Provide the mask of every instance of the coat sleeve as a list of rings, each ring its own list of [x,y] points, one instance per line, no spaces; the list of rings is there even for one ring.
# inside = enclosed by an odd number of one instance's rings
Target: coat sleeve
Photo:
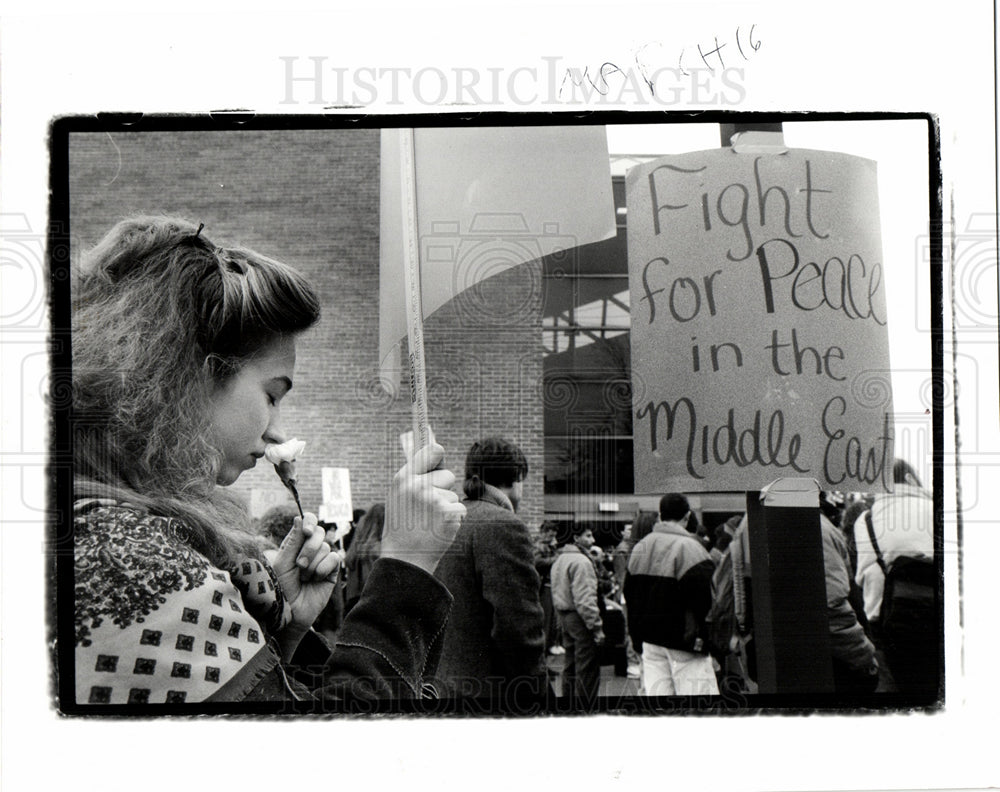
[[[440,657],[441,641],[452,600],[450,593],[437,579],[413,565],[396,559],[381,559],[375,562],[360,599],[345,619],[332,654],[322,668],[315,669],[314,687],[323,699],[366,700],[392,698],[420,698],[428,693],[427,682],[433,675]]]
[[[289,664],[280,663],[276,651],[263,653],[251,663],[213,700],[252,702],[298,702],[303,711],[311,711],[327,702],[339,709],[370,708],[370,701],[422,698],[430,692],[427,681],[435,669],[440,652],[440,640],[452,599],[443,585],[417,567],[402,561],[386,559],[377,561],[359,602],[346,618],[334,648],[315,631],[307,632]]]
[[[544,616],[540,602],[540,579],[535,567],[533,548],[526,527],[516,518],[493,523],[476,532],[473,538],[473,553],[477,574],[481,581],[483,598],[490,604],[493,615],[491,639],[501,656],[507,678],[529,677],[544,673]]]
[[[872,667],[875,657],[874,646],[868,638],[849,600],[850,588],[850,563],[846,545],[833,525],[822,527],[827,604],[830,632],[832,656],[853,671],[863,673]]]
[[[587,627],[594,633],[603,626],[598,603],[597,577],[592,565],[586,558],[582,557],[571,564],[567,570],[575,608]]]

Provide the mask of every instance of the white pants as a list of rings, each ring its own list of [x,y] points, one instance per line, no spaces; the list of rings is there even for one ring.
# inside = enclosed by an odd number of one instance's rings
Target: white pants
[[[719,692],[711,656],[707,654],[699,654],[681,650],[668,648],[644,642],[642,646],[642,658],[641,683],[644,695],[651,696],[686,695],[718,695]]]

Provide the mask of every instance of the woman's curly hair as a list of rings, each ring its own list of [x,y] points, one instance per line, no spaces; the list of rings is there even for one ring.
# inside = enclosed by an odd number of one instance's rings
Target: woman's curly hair
[[[73,416],[76,495],[107,495],[165,515],[179,517],[190,532],[189,542],[221,566],[242,552],[253,552],[247,512],[237,499],[215,486],[222,455],[209,443],[209,401],[212,391],[272,340],[308,329],[319,317],[318,298],[303,276],[287,266],[246,249],[216,247],[191,222],[163,217],[134,217],[118,223],[82,260],[74,282],[72,316]]]

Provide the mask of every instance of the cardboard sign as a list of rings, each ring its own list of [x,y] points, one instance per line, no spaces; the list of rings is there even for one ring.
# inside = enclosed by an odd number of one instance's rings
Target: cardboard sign
[[[885,292],[887,285],[882,259],[875,162],[847,155],[794,149],[781,154],[745,154],[728,148],[664,157],[630,170],[627,177],[635,475],[636,493],[758,490],[777,478],[813,478],[824,489],[877,492],[891,490],[893,454],[892,409]]]
[[[427,316],[476,283],[519,264],[577,246],[614,237],[616,230],[608,151],[604,126],[573,126],[421,128],[414,131],[414,147],[423,315]],[[380,360],[387,382],[396,378],[390,372],[399,365],[398,344],[407,333],[403,284],[402,197],[400,186],[400,157],[396,129],[382,131],[380,176]]]
[[[353,519],[353,512],[349,468],[322,467],[321,472],[323,502],[320,506],[318,516],[320,520],[326,523],[336,523],[338,527],[345,526]]]

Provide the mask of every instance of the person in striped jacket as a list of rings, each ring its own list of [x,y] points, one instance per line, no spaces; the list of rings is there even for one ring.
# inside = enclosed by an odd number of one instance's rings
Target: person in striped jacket
[[[660,519],[651,532],[635,546],[629,560],[624,590],[629,616],[629,632],[634,646],[642,652],[642,687],[646,695],[714,695],[719,693],[712,661],[705,644],[705,620],[712,602],[711,585],[714,563],[699,538],[686,529],[691,512],[687,499],[681,494],[669,493],[660,500]]]

